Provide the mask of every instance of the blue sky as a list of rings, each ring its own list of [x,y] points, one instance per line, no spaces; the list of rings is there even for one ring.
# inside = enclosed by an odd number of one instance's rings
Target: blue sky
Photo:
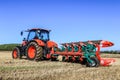
[[[94,40],[108,40],[114,42],[114,46],[110,48],[105,48],[108,49],[119,50],[120,48],[120,1],[118,0],[0,0],[0,44],[17,43],[21,43],[23,38],[23,37],[20,36],[20,31],[35,27],[39,28],[43,28],[53,30],[50,34],[50,39],[58,43],[67,42],[81,41]]]

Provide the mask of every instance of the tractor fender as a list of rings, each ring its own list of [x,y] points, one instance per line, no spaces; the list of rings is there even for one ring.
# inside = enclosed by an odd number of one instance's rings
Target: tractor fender
[[[47,43],[47,47],[50,48],[54,47],[58,47],[58,46],[55,42],[51,41],[48,41]]]
[[[37,43],[39,46],[45,46],[45,44],[42,40],[36,39],[34,39]]]
[[[36,39],[32,40],[28,43],[32,42],[36,42],[39,46],[45,46],[45,44],[42,40]]]

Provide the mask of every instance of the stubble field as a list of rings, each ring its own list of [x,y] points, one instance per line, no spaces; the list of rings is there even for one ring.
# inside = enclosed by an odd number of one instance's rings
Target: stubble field
[[[102,57],[107,57],[111,58],[111,57],[116,59],[116,61],[112,66],[106,67],[102,67],[102,66],[95,68],[89,68],[83,65],[77,63],[63,62],[42,61],[37,62],[33,61],[31,61],[23,59],[19,60],[20,59],[12,59],[11,54],[11,52],[2,52],[4,51],[0,52],[0,80],[120,80],[120,55],[118,54],[102,54]]]

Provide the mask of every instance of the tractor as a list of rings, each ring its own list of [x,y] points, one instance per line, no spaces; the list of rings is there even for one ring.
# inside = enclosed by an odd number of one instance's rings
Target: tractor
[[[12,58],[15,59],[19,58],[20,60],[24,55],[29,60],[33,60],[37,61],[44,60],[50,60],[54,61],[59,59],[57,58],[60,56],[62,56],[62,61],[78,62],[84,64],[89,67],[97,67],[101,65],[103,66],[107,66],[111,64],[112,62],[116,62],[115,61],[114,59],[104,59],[100,57],[100,47],[109,47],[115,45],[112,42],[108,41],[100,40],[84,41],[75,42],[67,43],[62,43],[61,46],[62,44],[61,48],[58,48],[58,46],[55,42],[51,41],[50,40],[49,36],[50,30],[43,29],[39,28],[32,28],[34,29],[30,29],[23,31],[21,31],[21,36],[22,36],[24,32],[28,32],[28,34],[27,38],[24,38],[22,44],[20,46],[16,46],[13,51],[12,54]]]
[[[17,59],[17,58],[21,59],[23,57],[21,56],[25,56],[28,58],[26,59],[33,60],[37,60],[35,61],[46,59],[47,59],[47,57],[50,53],[50,49],[51,51],[52,47],[57,47],[57,44],[55,42],[51,41],[50,42],[49,36],[50,30],[40,29],[35,28],[35,29],[26,30],[21,32],[21,37],[23,34],[23,32],[28,32],[28,34],[27,39],[24,38],[22,43],[21,46],[16,46],[13,51],[12,54],[13,59]]]

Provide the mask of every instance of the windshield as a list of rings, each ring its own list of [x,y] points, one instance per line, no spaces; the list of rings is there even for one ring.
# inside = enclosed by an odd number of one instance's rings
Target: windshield
[[[29,41],[35,38],[36,34],[35,31],[32,31],[29,33],[28,40]]]
[[[48,41],[49,39],[49,32],[44,30],[40,30],[42,31],[38,31],[38,38],[44,41]]]

